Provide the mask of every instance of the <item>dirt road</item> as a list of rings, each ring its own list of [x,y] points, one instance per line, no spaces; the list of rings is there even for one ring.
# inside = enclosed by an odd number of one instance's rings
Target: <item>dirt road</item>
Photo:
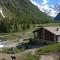
[[[0,53],[0,60],[4,60],[2,59],[8,60],[12,60],[11,56],[15,56],[16,58],[16,60],[23,60],[23,56],[25,55],[19,54],[4,54]]]
[[[2,58],[5,58],[5,60],[12,60],[11,57],[11,56],[15,56],[16,58],[16,60],[24,60],[24,58],[23,58],[25,55],[26,54],[30,52],[30,53],[34,54],[36,49],[30,49],[26,50],[22,52],[15,54],[6,54],[0,53],[0,60],[2,60]]]
[[[29,49],[27,50],[26,50],[17,54],[4,54],[0,53],[0,60],[3,58],[5,58],[5,60],[12,60],[11,57],[11,56],[15,56],[16,58],[16,60],[24,60],[25,54],[29,53],[29,52],[33,54],[35,54],[35,50],[37,49]],[[59,59],[59,55],[55,54],[51,54],[47,55],[42,55],[40,56],[40,60],[58,60]]]
[[[40,60],[58,60],[59,58],[59,56],[55,54],[51,54],[49,55],[41,55]]]

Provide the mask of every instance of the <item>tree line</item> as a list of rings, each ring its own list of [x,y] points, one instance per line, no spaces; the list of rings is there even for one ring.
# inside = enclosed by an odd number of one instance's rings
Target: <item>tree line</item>
[[[14,32],[19,30],[20,29],[19,26],[21,25],[22,26],[21,29],[24,30],[29,29],[30,28],[30,24],[34,24],[43,23],[48,23],[52,21],[44,20],[46,21],[42,21],[30,20],[26,20],[28,19],[21,20],[17,18],[16,20],[16,18],[10,19],[7,17],[0,20],[0,33],[8,33],[12,31],[14,31]]]

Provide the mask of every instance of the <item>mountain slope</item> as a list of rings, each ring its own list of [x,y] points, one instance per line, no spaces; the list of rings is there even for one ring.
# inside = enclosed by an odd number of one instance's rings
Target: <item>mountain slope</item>
[[[54,19],[56,20],[60,20],[60,12]]]
[[[9,18],[10,19],[15,19],[19,20],[23,22],[28,21],[33,21],[34,22],[35,20],[36,23],[40,23],[41,20],[41,22],[44,21],[51,21],[52,19],[44,13],[43,13],[35,6],[28,0],[0,0],[0,6],[2,9],[4,16]]]
[[[38,0],[31,0],[32,3],[37,6],[40,10],[40,11],[44,12],[48,15],[52,17],[56,17],[57,15],[60,11],[60,4],[56,2],[56,4],[55,2],[51,0],[52,1],[48,0],[43,0],[39,1],[39,2],[38,4]],[[53,4],[54,2],[55,4]],[[51,4],[51,2],[52,2],[52,3]]]

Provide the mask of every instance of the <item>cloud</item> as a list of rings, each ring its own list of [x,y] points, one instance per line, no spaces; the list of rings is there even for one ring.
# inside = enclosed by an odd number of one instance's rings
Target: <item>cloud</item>
[[[49,1],[50,0],[42,0],[44,1],[40,4],[42,4],[42,8],[46,11],[48,12],[49,10],[49,3],[48,5]]]
[[[41,4],[48,4],[49,2],[49,0],[43,0],[43,3]]]
[[[57,12],[54,8],[56,6],[52,5],[49,5],[49,0],[42,0],[44,1],[40,4],[39,4],[34,0],[29,0],[40,9],[40,11],[44,12],[48,15],[54,17],[58,14],[58,10]],[[60,4],[60,3],[59,2],[59,4]]]
[[[57,14],[57,12],[53,9],[54,7],[54,5],[49,6],[49,0],[43,0],[43,1],[40,6],[40,10],[43,12],[47,13],[47,15],[55,17]]]
[[[54,8],[54,5],[51,5],[52,8]]]
[[[57,13],[54,9],[50,8],[49,10],[50,10],[48,13],[49,16],[51,16],[55,17],[56,16],[58,12]]]
[[[43,8],[48,10],[49,8],[49,4],[48,6],[49,0],[43,0],[43,2],[41,3],[43,6]]]
[[[59,4],[60,6],[60,3],[58,3]]]

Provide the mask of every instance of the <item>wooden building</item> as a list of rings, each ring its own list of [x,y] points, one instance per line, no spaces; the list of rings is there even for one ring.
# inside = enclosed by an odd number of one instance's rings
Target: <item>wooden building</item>
[[[33,32],[35,40],[34,38],[34,40],[38,43],[42,42],[53,43],[60,42],[60,27],[42,27],[38,29],[34,31]]]

